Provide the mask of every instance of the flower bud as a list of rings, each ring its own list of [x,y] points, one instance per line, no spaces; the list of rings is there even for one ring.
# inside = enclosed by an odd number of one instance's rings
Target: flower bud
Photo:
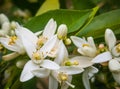
[[[70,45],[71,44],[71,40],[68,38],[66,38],[64,42],[65,42],[66,45]]]
[[[23,68],[25,64],[27,61],[25,60],[19,60],[18,62],[17,60],[16,66],[19,68]]]
[[[64,39],[62,40],[66,39],[67,35],[67,29],[68,29],[66,25],[65,24],[61,24],[58,28],[57,35],[59,39]]]

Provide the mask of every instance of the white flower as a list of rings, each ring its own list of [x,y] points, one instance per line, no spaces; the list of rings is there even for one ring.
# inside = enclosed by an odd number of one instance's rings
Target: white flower
[[[25,49],[28,55],[28,56],[32,59],[25,64],[27,65],[25,65],[21,75],[20,80],[21,81],[23,82],[28,80],[35,76],[44,77],[48,76],[48,75],[50,71],[50,70],[54,70],[59,69],[59,65],[52,61],[48,59],[44,59],[46,58],[48,54],[55,45],[56,41],[56,36],[54,36],[47,41],[42,47],[38,47],[39,45],[37,44],[38,42],[39,41],[37,36],[29,30],[27,29],[19,29],[18,32],[21,39],[23,43]],[[46,75],[44,74],[45,72],[46,74]]]
[[[22,42],[20,38],[20,34],[17,32],[22,29],[23,30],[24,30],[28,29],[21,26],[18,24],[17,25],[15,30],[15,34],[17,35],[12,36],[0,37],[0,41],[3,46],[8,49],[12,51],[18,52],[20,54],[24,54],[25,52]],[[22,33],[21,32],[21,34],[22,34]]]
[[[60,83],[61,87],[61,89],[67,89],[70,85],[73,89],[75,86],[71,84],[72,79],[72,75],[77,74],[78,74],[84,71],[83,68],[82,68],[75,66],[65,66],[64,64],[64,60],[68,59],[68,53],[66,48],[62,40],[60,40],[60,46],[59,47],[57,56],[54,61],[60,65],[61,65],[60,69],[57,70],[53,70],[50,76],[49,77],[49,89],[57,89],[58,85],[58,81]]]
[[[0,36],[5,36],[9,33],[10,29],[10,23],[7,17],[8,16],[3,15],[5,14],[0,14],[0,21],[1,27],[0,32]]]
[[[73,42],[78,48],[78,50],[77,51],[81,54],[85,56],[94,57],[95,57],[97,52],[96,47],[94,41],[92,37],[88,37],[87,40],[87,42],[85,39],[81,39],[81,38],[75,36],[71,36],[71,39]]]

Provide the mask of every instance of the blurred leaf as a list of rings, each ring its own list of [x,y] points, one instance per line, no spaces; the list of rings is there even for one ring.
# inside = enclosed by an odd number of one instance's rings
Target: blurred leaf
[[[50,10],[60,9],[59,8],[59,0],[46,0],[39,9],[37,13],[36,12],[36,16],[40,15]]]
[[[95,17],[89,25],[87,26],[82,30],[81,29],[78,35],[79,36],[93,36],[94,38],[98,38],[103,36],[104,34],[105,29],[107,28],[111,28],[116,34],[120,34],[120,17],[119,19],[120,13],[120,9],[116,10],[114,10],[100,15]]]
[[[22,89],[22,84],[19,80],[19,77],[12,86],[11,89]]]
[[[62,24],[66,24],[68,26],[69,32],[68,30],[69,34],[71,32],[77,31],[86,21],[89,17],[90,13],[91,15],[92,10],[53,10],[55,11],[50,11],[48,12],[33,18],[25,24],[25,28],[26,27],[34,32],[38,31],[43,30],[45,26],[49,20],[50,18],[54,18],[55,22],[56,20],[58,25]]]
[[[95,7],[95,6],[91,0],[72,0],[74,9],[80,9],[78,10],[86,9],[90,9],[94,7]],[[97,0],[95,0],[95,1],[96,1]]]
[[[99,8],[100,7],[95,6],[97,7],[93,8],[93,10],[90,15],[88,20],[86,22],[83,27],[79,29],[77,33],[74,35],[78,35],[83,29],[84,31],[84,28],[88,26],[90,24],[94,17]]]
[[[23,85],[22,89],[37,89],[36,84],[36,78],[32,78],[31,80],[24,82],[23,81]]]

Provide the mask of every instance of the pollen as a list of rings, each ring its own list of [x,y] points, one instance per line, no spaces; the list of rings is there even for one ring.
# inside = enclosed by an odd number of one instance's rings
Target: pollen
[[[16,43],[14,42],[18,39],[17,38],[16,36],[11,36],[9,40],[9,43],[7,44],[12,45]]]
[[[67,81],[68,77],[68,75],[62,72],[61,71],[58,75],[58,77],[60,80],[61,81]]]
[[[79,63],[76,59],[73,63],[73,65],[79,65]]]
[[[42,36],[40,36],[37,42],[38,49],[41,48],[48,39],[46,37]]]
[[[91,45],[87,44],[83,44],[82,47],[86,47],[85,46],[89,47]]]
[[[120,53],[120,43],[119,43],[116,48],[117,52]]]
[[[38,52],[34,52],[32,56],[33,56],[34,59],[39,60],[40,60],[41,57],[39,53]]]

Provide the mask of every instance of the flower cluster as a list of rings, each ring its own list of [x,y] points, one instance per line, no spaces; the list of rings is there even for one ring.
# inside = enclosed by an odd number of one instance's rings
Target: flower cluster
[[[4,22],[2,26],[2,29],[0,33],[0,34],[5,34],[0,37],[0,41],[3,46],[9,50],[13,51],[14,52],[3,56],[2,59],[6,61],[13,59],[17,57],[26,53],[30,59],[26,62],[19,62],[16,64],[20,67],[21,63],[25,64],[21,73],[20,79],[21,83],[29,80],[34,77],[43,78],[44,78],[48,77],[49,81],[49,89],[56,89],[58,88],[58,84],[60,84],[61,88],[62,89],[67,89],[70,85],[70,87],[75,88],[75,86],[71,83],[72,81],[72,75],[78,74],[82,74],[83,83],[86,89],[90,89],[89,79],[90,79],[98,72],[98,68],[95,67],[94,64],[99,63],[101,64],[106,63],[107,66],[108,64],[109,69],[112,73],[113,77],[114,78],[116,82],[120,84],[120,76],[119,78],[120,72],[120,57],[119,59],[120,53],[120,43],[117,43],[116,37],[115,36],[111,29],[106,29],[105,34],[105,41],[106,45],[104,44],[100,44],[97,46],[94,41],[93,37],[88,37],[87,39],[78,37],[76,36],[70,36],[70,38],[67,37],[67,33],[68,29],[66,25],[64,24],[59,25],[57,29],[57,23],[51,18],[48,22],[43,30],[39,32],[34,33],[28,29],[22,26],[21,26],[17,23],[15,23],[15,28],[14,33],[13,35],[9,35],[6,31],[10,31],[3,29],[5,24],[7,24],[7,18]],[[77,53],[78,51],[79,55],[75,55],[71,56],[72,55],[68,51],[67,45],[71,45],[71,41],[77,49]]]

